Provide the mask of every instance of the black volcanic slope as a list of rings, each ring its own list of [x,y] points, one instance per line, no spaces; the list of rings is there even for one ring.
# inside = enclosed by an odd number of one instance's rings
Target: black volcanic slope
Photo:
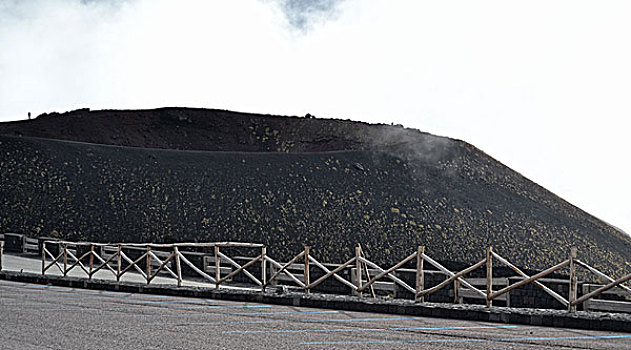
[[[376,125],[347,121],[267,116],[212,110],[170,108],[144,111],[79,111],[39,116],[36,120],[0,124],[0,231],[23,232],[34,236],[47,235],[54,229],[67,239],[79,240],[160,242],[183,241],[247,241],[268,243],[270,254],[284,260],[298,252],[303,245],[311,245],[315,255],[325,261],[340,262],[352,254],[354,243],[362,243],[371,259],[386,264],[407,256],[418,245],[426,245],[430,255],[441,261],[472,262],[482,258],[487,244],[525,269],[541,269],[566,258],[571,246],[578,246],[581,258],[611,273],[620,274],[631,262],[631,240],[612,227],[578,209],[466,143],[396,126]]]

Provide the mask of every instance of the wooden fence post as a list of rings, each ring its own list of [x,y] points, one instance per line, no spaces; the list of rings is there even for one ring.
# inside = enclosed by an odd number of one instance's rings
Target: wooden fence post
[[[310,293],[310,289],[306,287],[308,287],[310,283],[310,263],[309,259],[310,251],[310,246],[306,246],[305,248],[305,252],[304,257],[305,257],[304,268],[304,275],[305,293],[308,294]]]
[[[215,285],[216,289],[218,289],[220,284],[221,276],[221,258],[219,254],[220,250],[219,246],[215,245],[214,249],[215,257]]]
[[[63,244],[64,256],[64,269],[63,276],[66,277],[67,273],[67,269],[68,253],[67,244]]]
[[[2,263],[3,253],[4,245],[4,241],[0,241],[0,272],[2,269]]]
[[[486,301],[487,307],[492,307],[492,300],[490,297],[493,292],[492,290],[493,282],[493,274],[492,270],[493,266],[492,262],[493,256],[492,254],[493,250],[492,246],[489,246],[487,249],[486,268],[487,266],[486,275],[486,283],[487,287],[486,294]]]
[[[94,244],[91,244],[90,247],[90,253],[91,251],[89,262],[89,279],[92,279],[93,270],[94,254]]]
[[[180,287],[181,287],[182,281],[181,266],[180,255],[179,250],[177,246],[174,246],[174,253],[176,266],[177,282],[177,286]]]
[[[46,241],[42,242],[42,275],[46,274],[45,273],[46,254]]]
[[[121,281],[120,280],[120,278],[122,263],[122,249],[121,245],[118,245],[117,248],[118,255],[117,258],[117,282]]]
[[[416,289],[415,302],[424,302],[424,296],[419,297],[418,295],[424,288],[424,273],[423,269],[424,261],[423,257],[425,246],[419,246],[417,252],[417,257],[416,280]]]
[[[361,253],[361,246],[358,244],[355,249],[356,255],[355,259],[356,267],[356,285],[359,291],[360,288],[361,290],[362,282],[362,278],[361,259],[360,261]],[[362,292],[358,292],[358,295],[361,299],[363,295]]]
[[[151,258],[150,254],[149,254],[151,250],[151,246],[147,246],[146,263],[146,274],[147,284],[149,284],[151,279]]]
[[[363,265],[363,272],[366,276],[368,282],[371,279],[367,264],[365,262]],[[371,296],[376,299],[376,295],[374,289],[374,287],[371,283],[370,288]],[[360,247],[361,256],[365,259],[366,259],[366,256],[362,249],[360,244],[358,244]]]
[[[261,288],[262,292],[265,292],[265,288],[267,281],[267,270],[266,245],[261,248]]]
[[[570,251],[569,266],[570,271],[569,292],[569,296],[568,300],[569,300],[568,312],[576,312],[576,308],[577,308],[575,304],[573,304],[577,298],[577,282],[576,267],[575,260],[577,256],[577,247],[572,247]]]

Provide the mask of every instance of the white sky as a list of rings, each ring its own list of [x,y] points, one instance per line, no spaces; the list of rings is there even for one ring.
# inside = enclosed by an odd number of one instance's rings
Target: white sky
[[[330,11],[314,12],[304,29],[293,27],[282,1],[307,2],[303,0],[252,0],[230,1],[196,0],[0,0],[0,121],[26,119],[26,115],[88,107],[93,109],[142,108],[169,106],[220,108],[249,112],[326,117],[399,124],[442,135],[465,140],[572,203],[631,234],[630,136],[631,88],[631,1],[532,0],[528,1],[500,1],[346,0]],[[338,0],[310,0],[330,4]]]

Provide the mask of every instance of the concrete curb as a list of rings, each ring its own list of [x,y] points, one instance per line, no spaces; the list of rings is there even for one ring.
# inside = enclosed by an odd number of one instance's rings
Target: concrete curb
[[[570,313],[559,310],[537,309],[524,309],[500,307],[487,308],[479,305],[445,304],[426,303],[417,304],[409,300],[362,299],[351,296],[293,293],[277,293],[241,290],[194,287],[177,287],[170,285],[150,285],[126,282],[117,283],[112,281],[53,276],[43,276],[39,274],[4,271],[0,271],[0,280],[99,290],[203,298],[271,304],[335,309],[340,310],[395,314],[414,316],[431,317],[540,326],[623,332],[631,332],[631,315],[623,314],[592,312],[582,312]]]

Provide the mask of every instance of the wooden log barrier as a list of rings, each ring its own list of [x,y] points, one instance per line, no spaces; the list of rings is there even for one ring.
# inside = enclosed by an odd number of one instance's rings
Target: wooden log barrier
[[[182,279],[181,266],[180,254],[177,246],[174,246],[174,250],[176,266],[177,280],[177,286],[180,287],[181,287],[182,283]]]
[[[570,275],[569,280],[568,312],[576,312],[576,304],[574,304],[577,298],[577,282],[576,267],[575,260],[577,256],[577,249],[573,246],[570,253],[569,262]]]
[[[347,280],[337,275],[337,271],[338,272],[346,268],[356,261],[356,257],[352,258],[343,264],[339,266],[333,270],[330,270],[318,261],[312,256],[309,256],[310,261],[314,263],[318,268],[322,269],[326,274],[313,282],[308,286],[309,289],[313,288],[328,278],[333,277],[340,282],[351,288],[352,291],[356,292],[358,287]]]
[[[266,258],[267,254],[266,247],[264,246],[262,247],[261,248],[261,283],[262,281],[261,289],[264,293],[267,280],[267,262]]]
[[[569,265],[569,261],[565,259],[565,261],[530,277],[506,287],[489,295],[488,298],[493,299],[512,290],[528,283],[530,283],[546,276],[556,271]],[[570,303],[567,301],[565,301],[565,306]]]
[[[309,289],[310,281],[310,266],[309,262],[310,252],[310,246],[306,246],[304,252],[305,252],[304,267],[304,275],[305,293],[308,294],[310,293],[310,287]]]
[[[361,248],[358,244],[355,248],[356,256],[355,254],[355,259],[356,267],[355,265],[356,272],[355,277],[356,275],[356,290],[357,294],[361,299],[362,297],[362,289],[363,291],[362,284],[362,279],[361,258]]]
[[[567,306],[569,302],[564,298],[557,293],[552,290],[536,280],[532,280],[532,283],[536,286],[540,288],[550,295],[565,306]],[[514,265],[496,253],[492,252],[493,257],[517,273],[524,278],[528,279],[531,277],[525,273]]]
[[[486,270],[486,303],[487,307],[492,307],[492,299],[488,297],[493,293],[492,287],[493,285],[493,260],[492,262],[493,256],[493,250],[492,246],[487,247]]]
[[[416,279],[416,283],[415,302],[424,302],[424,296],[419,296],[421,291],[424,289],[424,261],[423,257],[425,249],[425,246],[419,246],[417,250],[417,256]]]
[[[270,262],[274,266],[279,269],[273,274],[265,284],[264,287],[266,287],[272,283],[282,273],[284,273],[302,288],[306,288],[306,285],[290,272],[286,270],[299,259],[305,255],[305,251],[303,251],[297,255],[284,265],[282,265],[270,257],[266,255],[266,260]]]

